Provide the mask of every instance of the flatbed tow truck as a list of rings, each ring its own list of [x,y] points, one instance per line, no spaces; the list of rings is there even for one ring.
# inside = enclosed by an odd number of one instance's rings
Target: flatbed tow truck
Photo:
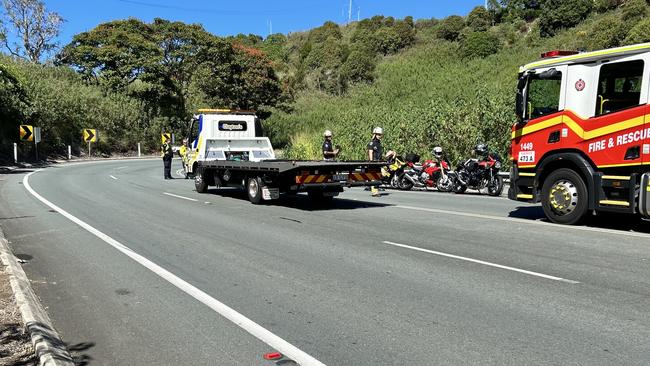
[[[194,177],[196,192],[206,193],[209,187],[237,187],[246,189],[249,200],[255,205],[267,200],[279,199],[280,194],[296,194],[300,192],[307,192],[310,200],[321,203],[328,201],[343,191],[344,187],[365,186],[377,186],[381,184],[381,168],[386,162],[352,161],[309,161],[276,159],[274,151],[268,138],[263,136],[260,120],[253,111],[246,111],[223,109],[201,109],[192,121],[190,138],[191,144],[186,173]]]

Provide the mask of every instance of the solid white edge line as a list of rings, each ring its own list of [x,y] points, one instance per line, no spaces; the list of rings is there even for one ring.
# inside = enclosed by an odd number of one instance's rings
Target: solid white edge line
[[[46,205],[105,242],[189,295],[202,303],[258,339],[302,366],[326,366],[316,359],[233,309],[146,258],[76,217],[44,198],[33,189],[29,183],[29,176],[43,169],[39,169],[26,175],[23,179],[23,184],[30,194]]]
[[[114,177],[116,176],[110,175],[110,179],[111,178],[115,180],[118,180],[118,178]]]
[[[489,262],[466,257],[435,251],[413,246],[387,241],[383,241],[384,244],[395,246],[418,251],[436,255],[456,259],[475,263],[497,268],[521,273],[542,278],[574,284],[581,283],[578,281],[571,280],[536,272],[507,266]]]
[[[178,195],[166,192],[163,192],[164,195],[175,197],[181,199],[187,200],[190,201],[196,202],[199,200],[191,198]]]
[[[564,229],[569,230],[573,230],[594,232],[643,238],[648,239],[650,238],[650,234],[601,228],[580,226],[562,225],[549,222],[509,217],[502,217],[466,212],[437,209],[402,205],[393,205],[392,207],[411,210],[460,216],[485,219],[523,224],[540,225],[554,228],[560,230]]]

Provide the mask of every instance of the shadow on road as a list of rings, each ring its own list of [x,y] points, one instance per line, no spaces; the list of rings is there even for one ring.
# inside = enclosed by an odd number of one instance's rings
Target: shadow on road
[[[640,233],[650,233],[650,223],[637,215],[625,215],[602,212],[595,216],[588,216],[585,220],[582,226],[597,228],[602,228],[614,230],[639,232]],[[541,206],[520,206],[509,213],[508,217],[529,220],[548,222]]]
[[[264,204],[271,206],[285,207],[307,211],[346,210],[382,207],[392,206],[393,205],[380,202],[375,202],[361,201],[350,199],[336,197],[329,201],[317,202],[312,201],[306,194],[291,195],[283,194],[279,200],[267,201]],[[209,189],[208,193],[223,197],[243,200],[248,201],[247,193],[243,190],[230,188],[222,189]],[[381,198],[374,198],[368,197],[368,200],[381,200]],[[386,193],[382,193],[382,196],[389,195]]]
[[[542,219],[546,221],[545,215],[541,206],[520,206],[515,209],[508,214],[508,217],[515,218],[531,220],[538,220]]]

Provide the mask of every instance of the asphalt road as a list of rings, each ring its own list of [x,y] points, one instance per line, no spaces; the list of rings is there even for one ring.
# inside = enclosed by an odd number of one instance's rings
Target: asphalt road
[[[277,349],[274,345],[285,342],[314,360],[302,365],[380,366],[384,365],[648,365],[650,355],[650,224],[634,218],[600,218],[588,227],[564,227],[543,222],[541,208],[487,196],[388,191],[378,199],[359,189],[345,191],[328,209],[312,207],[307,197],[298,196],[258,207],[249,203],[242,192],[226,191],[197,195],[190,180],[163,181],[161,161],[117,161],[52,167],[32,174],[27,181],[33,190],[60,209],[107,237],[100,238],[34,197],[24,186],[24,173],[0,175],[0,222],[16,254],[28,262],[23,266],[64,340],[91,365],[275,365],[261,356]],[[257,334],[248,324],[227,319],[220,304],[229,306],[236,318],[243,315],[259,326]]]

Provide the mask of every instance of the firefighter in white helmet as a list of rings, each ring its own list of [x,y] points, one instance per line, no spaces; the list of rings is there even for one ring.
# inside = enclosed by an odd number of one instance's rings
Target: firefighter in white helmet
[[[388,158],[395,155],[395,152],[391,150],[388,151],[384,157],[383,152],[383,148],[381,142],[382,137],[383,139],[383,129],[380,127],[375,127],[373,130],[373,135],[372,140],[368,143],[367,147],[368,159],[371,161],[380,161],[383,157]],[[371,189],[372,197],[379,197],[380,195],[378,188],[374,185]]]
[[[324,160],[334,160],[338,155],[340,150],[338,146],[336,147],[333,146],[332,138],[333,134],[330,130],[326,130],[323,135],[324,137],[324,141],[322,147],[323,154]]]

